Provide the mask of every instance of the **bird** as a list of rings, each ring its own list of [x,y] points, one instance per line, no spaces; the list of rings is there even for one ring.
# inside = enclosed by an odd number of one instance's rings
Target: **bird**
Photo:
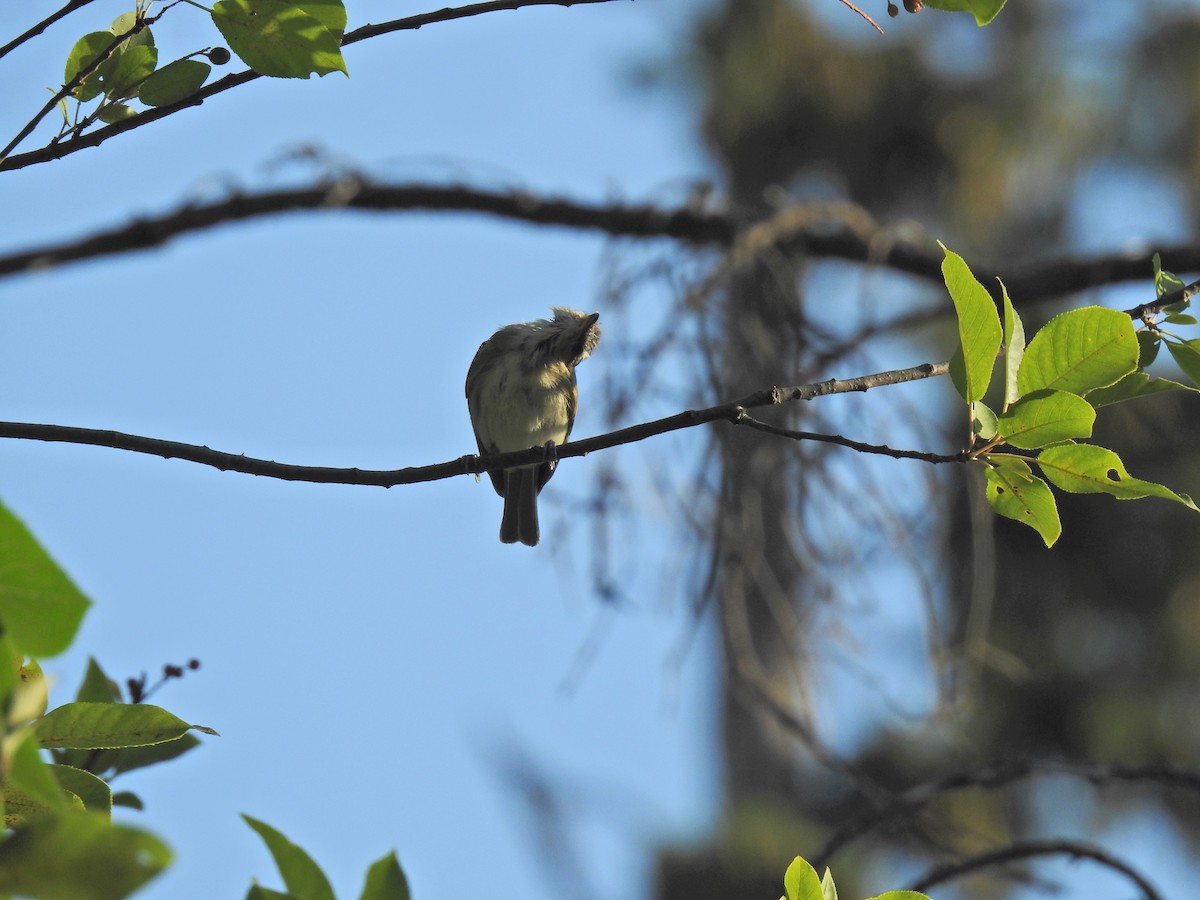
[[[548,451],[568,440],[576,414],[579,396],[574,368],[595,350],[600,338],[599,313],[588,314],[565,307],[552,307],[552,318],[503,326],[481,344],[468,370],[465,391],[472,426],[481,455],[546,447]],[[537,546],[540,538],[536,497],[555,470],[556,461],[549,459],[529,465],[488,472],[495,490],[505,500],[499,538],[503,542]]]

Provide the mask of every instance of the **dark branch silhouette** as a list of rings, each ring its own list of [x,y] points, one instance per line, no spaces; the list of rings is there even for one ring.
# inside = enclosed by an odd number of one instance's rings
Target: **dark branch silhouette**
[[[835,855],[853,841],[890,822],[913,819],[923,807],[953,791],[978,788],[999,789],[1017,781],[1040,774],[1069,774],[1083,779],[1096,786],[1125,782],[1158,784],[1168,788],[1200,792],[1200,772],[1167,764],[1132,765],[1128,764],[1022,758],[971,768],[914,786],[864,814],[845,822],[829,836],[822,848],[812,856],[813,863],[819,870],[829,865]]]
[[[391,470],[372,470],[287,464],[216,450],[201,446],[107,430],[45,424],[0,422],[0,438],[8,438],[84,444],[190,461],[223,470],[293,481],[389,487],[430,481],[544,461],[549,454],[558,459],[575,457],[673,431],[717,421],[738,422],[748,408],[763,407],[839,393],[853,392],[947,374],[948,363],[927,363],[910,368],[845,379],[834,379],[800,386],[763,390],[737,401],[698,410],[689,410],[664,418],[565,444],[548,450],[542,448],[484,456],[468,455],[442,463]]]
[[[691,245],[729,248],[734,260],[772,248],[888,268],[940,283],[943,252],[932,242],[916,243],[896,237],[888,228],[875,225],[861,208],[848,204],[797,205],[757,223],[731,212],[697,210],[689,206],[666,208],[643,204],[596,204],[518,191],[491,191],[464,185],[378,184],[354,175],[303,188],[233,195],[215,202],[186,205],[160,216],[138,218],[128,224],[76,239],[0,256],[0,276],[36,271],[68,263],[157,248],[180,236],[243,220],[303,211],[322,212],[353,210],[366,212],[431,211],[479,213],[530,224],[591,230],[619,238],[670,239]],[[973,267],[978,279],[997,294],[1000,276],[1019,307],[1118,282],[1151,278],[1151,250],[1012,265],[999,272],[980,264]],[[1167,269],[1177,272],[1200,271],[1200,246],[1182,245],[1158,249]],[[1135,319],[1197,293],[1199,282],[1128,311]]]
[[[1125,876],[1137,886],[1145,900],[1163,900],[1161,895],[1139,871],[1102,848],[1079,841],[1063,839],[1018,841],[1004,847],[974,855],[961,860],[936,866],[914,883],[910,890],[924,892],[935,885],[985,869],[1040,856],[1066,856],[1077,859],[1090,859]]]
[[[56,22],[73,12],[93,2],[93,0],[72,0],[63,7],[28,29],[17,37],[0,47],[0,59],[10,52],[29,40],[39,35]]]

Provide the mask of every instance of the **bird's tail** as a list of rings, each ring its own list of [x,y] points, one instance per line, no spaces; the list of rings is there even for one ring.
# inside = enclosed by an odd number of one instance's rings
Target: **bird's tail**
[[[501,542],[512,543],[520,542],[528,546],[536,546],[540,538],[537,508],[538,484],[537,467],[525,467],[505,470],[505,499],[500,534]]]

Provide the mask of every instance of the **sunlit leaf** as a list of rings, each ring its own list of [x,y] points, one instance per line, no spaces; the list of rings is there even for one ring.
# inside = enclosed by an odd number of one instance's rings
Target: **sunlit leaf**
[[[1018,387],[1022,395],[1045,389],[1059,390],[1082,395],[1094,389],[1114,384],[1138,367],[1138,342],[1132,322],[1128,316],[1116,310],[1094,306],[1071,310],[1055,317],[1036,333],[1028,345],[1018,376]]]
[[[991,22],[1005,5],[1006,0],[925,0],[925,5],[937,9],[954,12],[960,11],[969,12],[973,14],[979,26],[983,26]]]
[[[1061,534],[1061,524],[1052,492],[1043,480],[1034,475],[1028,464],[1018,457],[988,457],[986,498],[997,514],[1025,524],[1037,531],[1047,547],[1052,546]]]
[[[953,380],[965,400],[969,403],[982,399],[989,385],[1003,335],[1002,328],[995,304],[987,290],[975,278],[964,260],[943,246],[945,257],[941,266],[943,277],[956,309],[959,334],[959,352],[951,359],[952,377],[959,370]]]
[[[798,855],[788,867],[785,873],[784,882],[786,900],[823,900],[824,896],[819,876],[810,864]]]
[[[1006,287],[1001,283],[1003,310],[1003,342],[1005,350],[1005,386],[1004,409],[1016,402],[1020,396],[1018,385],[1018,373],[1026,348],[1026,340],[1023,324],[1008,295]]]
[[[1074,394],[1061,391],[1039,391],[1024,396],[997,420],[997,432],[1012,446],[1023,449],[1034,449],[1077,437],[1090,437],[1096,416],[1095,409],[1088,401]]]
[[[1158,497],[1182,503],[1200,512],[1189,496],[1175,492],[1161,485],[1131,477],[1117,454],[1106,448],[1093,445],[1067,443],[1047,448],[1040,453],[1037,460],[1039,466],[1050,482],[1064,491],[1075,493],[1105,493],[1121,499],[1138,499],[1148,497]]]
[[[340,49],[340,40],[317,18],[288,3],[277,0],[219,0],[213,5],[212,18],[233,52],[255,71],[262,75],[291,78],[307,78],[312,72],[321,75],[346,69]]]

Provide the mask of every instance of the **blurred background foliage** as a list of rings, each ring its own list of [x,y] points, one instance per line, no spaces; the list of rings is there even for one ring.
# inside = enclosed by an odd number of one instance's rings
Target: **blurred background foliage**
[[[1200,533],[1189,512],[1174,504],[1062,497],[1063,541],[1047,553],[1032,532],[980,509],[981,486],[957,468],[863,458],[837,447],[779,441],[727,427],[676,481],[677,520],[688,524],[686,594],[718,624],[723,654],[725,814],[709,846],[669,848],[660,855],[655,888],[661,899],[778,895],[780,859],[817,852],[831,831],[909,786],[999,759],[1200,765]],[[883,38],[834,0],[726,0],[705,5],[677,57],[643,67],[641,82],[684,93],[697,110],[697,133],[721,174],[695,202],[721,197],[751,218],[797,203],[852,203],[896,235],[940,238],[970,261],[995,269],[1040,259],[1194,241],[1200,147],[1200,15],[1189,2],[1011,4],[989,27],[931,10],[892,22],[881,8],[864,7],[890,31]],[[929,284],[776,247],[742,266],[678,258],[642,269],[669,282],[679,297],[676,344],[695,373],[693,402],[727,400],[769,385],[854,374],[948,356],[948,302]],[[931,863],[1033,836],[1067,834],[1104,844],[1123,816],[1150,811],[1165,841],[1200,847],[1200,800],[1152,783],[1117,786],[1046,774],[995,789],[960,790],[857,839],[829,860],[845,897],[893,888]],[[860,401],[819,403],[776,412],[779,424],[943,452],[960,444],[966,427],[948,391],[909,395],[893,389]],[[1118,449],[1132,472],[1194,494],[1200,492],[1200,423],[1194,396],[1167,395],[1102,411],[1096,442]],[[1024,864],[938,889],[936,897],[1024,897],[1064,869]],[[1029,333],[1060,309],[1096,302],[1128,307],[1153,295],[1148,264],[1146,282],[1022,307]],[[615,299],[636,293],[636,279],[613,277]],[[921,325],[900,331],[885,326],[905,312]]]

